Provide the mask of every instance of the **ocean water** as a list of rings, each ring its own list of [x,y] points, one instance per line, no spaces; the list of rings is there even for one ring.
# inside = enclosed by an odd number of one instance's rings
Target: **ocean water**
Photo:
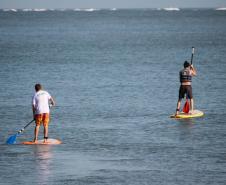
[[[0,167],[0,185],[7,185],[15,184],[22,185],[38,184],[43,185],[98,184],[111,185],[141,185],[145,184],[160,185],[222,185],[226,183],[226,124],[225,120],[226,106],[226,11],[219,11],[208,9],[185,9],[178,11],[169,11],[144,9],[124,10],[93,10],[87,11],[0,11]],[[44,87],[55,99],[57,105],[51,111],[51,122],[49,126],[49,137],[62,139],[63,144],[56,146],[22,146],[20,142],[33,139],[34,125],[29,126],[22,135],[18,137],[16,145],[5,145],[7,138],[14,134],[32,119],[31,102],[35,83],[41,83]],[[178,121],[168,117],[175,112],[179,86],[178,72],[183,68],[183,62],[191,59],[191,46],[196,47],[193,63],[197,70],[198,76],[193,78],[193,91],[195,102],[195,108],[204,111],[205,117]],[[44,136],[41,128],[39,138]]]

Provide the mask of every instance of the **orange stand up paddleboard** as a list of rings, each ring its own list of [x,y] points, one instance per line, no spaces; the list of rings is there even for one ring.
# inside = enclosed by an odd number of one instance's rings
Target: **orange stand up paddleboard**
[[[47,139],[46,143],[45,141],[44,143],[44,139],[42,140],[38,140],[37,142],[29,141],[22,142],[21,144],[26,145],[57,145],[62,143],[63,142],[57,139]]]

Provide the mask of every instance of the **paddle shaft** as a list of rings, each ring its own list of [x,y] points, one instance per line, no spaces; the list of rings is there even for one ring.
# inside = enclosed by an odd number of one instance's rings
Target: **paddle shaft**
[[[193,57],[195,49],[196,48],[192,47],[192,51],[191,60],[191,66],[193,62]]]
[[[191,66],[193,63],[193,58],[195,50],[194,46],[193,48],[192,46],[192,50],[191,61]],[[186,96],[186,101],[188,98],[188,96]]]
[[[34,119],[31,121],[20,130],[19,129],[18,134],[24,131],[35,119]]]

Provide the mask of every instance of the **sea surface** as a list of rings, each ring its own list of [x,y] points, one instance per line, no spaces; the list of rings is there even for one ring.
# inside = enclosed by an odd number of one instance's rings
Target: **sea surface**
[[[226,22],[226,11],[217,11],[213,9],[183,9],[179,11],[171,11],[147,9],[124,9],[100,10],[90,9],[86,11],[62,10],[44,10],[40,11],[24,10],[0,10],[0,185],[29,185],[33,184],[42,185],[157,185],[226,185]],[[45,89],[53,96],[57,105],[51,109],[51,121],[49,127],[49,137],[62,139],[63,144],[55,146],[26,146],[19,143],[33,139],[34,124],[29,126],[17,139],[17,145],[5,145],[6,140],[32,120],[31,98],[34,93],[34,87],[35,83],[41,83]],[[196,47],[193,62],[198,74],[193,79],[193,91],[196,109],[204,111],[205,116],[201,118],[182,120],[169,119],[169,116],[175,112],[179,86],[179,72],[182,68],[185,60],[190,61],[191,57],[192,46]],[[43,138],[42,127],[39,134],[39,139]]]

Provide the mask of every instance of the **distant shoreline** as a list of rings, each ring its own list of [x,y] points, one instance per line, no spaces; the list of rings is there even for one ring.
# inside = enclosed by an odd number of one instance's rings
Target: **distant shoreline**
[[[223,8],[184,8],[170,7],[166,7],[164,8],[0,8],[0,11],[9,12],[37,12],[54,11],[74,11],[85,12],[102,11],[110,11],[127,10],[142,10],[159,11],[173,11],[190,10],[211,10],[222,11],[226,11],[226,8],[222,7]]]

